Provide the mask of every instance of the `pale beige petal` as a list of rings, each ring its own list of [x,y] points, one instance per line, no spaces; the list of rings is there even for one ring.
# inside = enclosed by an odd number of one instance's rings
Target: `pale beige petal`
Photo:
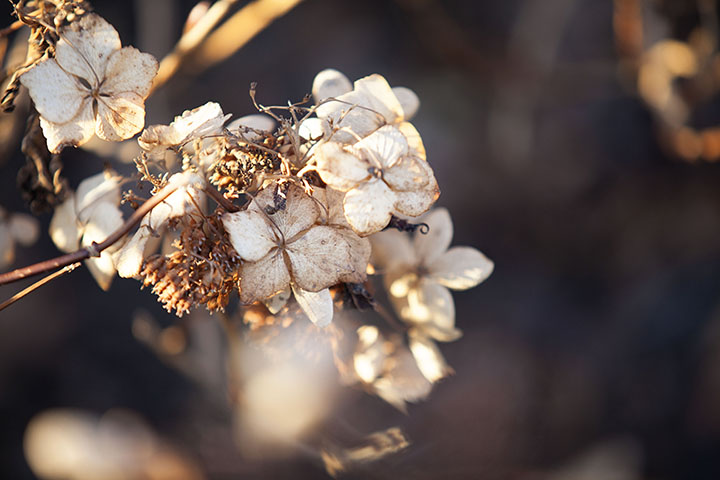
[[[251,114],[239,118],[229,123],[227,127],[231,132],[235,132],[243,139],[247,141],[257,141],[262,139],[262,134],[258,132],[262,132],[269,133],[276,129],[276,121],[270,116],[263,114]]]
[[[270,313],[274,315],[284,308],[287,303],[292,295],[292,290],[288,284],[286,289],[280,292],[265,300],[264,303],[268,309]]]
[[[151,54],[141,52],[133,47],[125,47],[112,53],[109,58],[105,72],[104,81],[100,89],[100,93],[112,96],[128,92],[134,93],[143,98],[147,97],[154,78],[158,69],[158,62]]]
[[[207,135],[215,135],[222,132],[224,123],[229,117],[229,115],[224,115],[222,108],[217,102],[207,102],[206,104],[191,110],[185,110],[181,116],[176,116],[170,126],[177,132],[178,142],[191,137],[199,137]]]
[[[427,160],[426,151],[419,133],[411,123],[407,122],[404,122],[396,126],[404,135],[408,143],[409,150],[416,156],[424,160]]]
[[[380,333],[377,327],[370,325],[365,325],[357,328],[358,340],[353,357],[353,365],[356,376],[362,381],[366,383],[371,383],[382,373],[384,364],[387,356],[383,348],[384,339]]]
[[[408,154],[408,144],[406,138],[398,129],[391,125],[387,125],[374,132],[353,145],[352,149],[358,157],[364,158],[369,164],[384,170],[391,167],[397,163],[400,158]]]
[[[383,178],[390,188],[397,192],[407,191],[428,190],[428,186],[434,178],[432,172],[428,172],[428,163],[418,157],[410,156],[404,156],[393,166],[385,170]]]
[[[436,343],[423,335],[418,333],[412,329],[409,336],[409,347],[421,372],[430,382],[434,383],[447,376],[453,373],[452,369],[446,362]]]
[[[317,220],[320,215],[320,208],[316,201],[301,188],[293,184],[289,185],[284,195],[282,193],[282,188],[278,189],[277,184],[273,183],[263,189],[254,199],[252,207],[264,213],[267,217],[277,228],[286,242],[292,242],[295,236],[312,226]],[[284,209],[282,204],[284,200]]]
[[[138,229],[132,237],[127,241],[123,247],[114,254],[114,263],[119,276],[123,278],[129,278],[134,277],[139,274],[145,257],[146,247],[153,233],[147,226],[146,216]]]
[[[327,288],[317,292],[306,291],[293,285],[292,289],[296,300],[304,312],[315,325],[322,328],[326,327],[331,323],[333,316],[333,303],[331,294]]]
[[[257,261],[264,257],[277,243],[277,236],[266,216],[258,211],[252,210],[230,213],[225,213],[221,218],[226,231],[229,235],[231,244],[240,257],[248,261]]]
[[[430,273],[428,277],[434,281],[454,290],[463,290],[471,288],[486,280],[494,270],[494,263],[475,248],[461,246],[452,248],[427,265]]]
[[[427,224],[429,229],[427,234],[416,233],[414,237],[414,248],[417,256],[424,265],[429,265],[447,250],[452,240],[453,234],[453,224],[449,213],[446,208],[436,208],[418,220]]]
[[[339,226],[347,228],[351,228],[345,217],[343,203],[345,193],[331,188],[314,188],[313,196],[322,204],[321,222],[330,225]]]
[[[401,105],[403,112],[403,117],[405,120],[409,120],[415,115],[419,108],[420,104],[420,100],[414,91],[406,87],[393,87],[392,91]]]
[[[94,209],[99,205],[103,203],[111,204],[116,206],[120,204],[121,197],[120,186],[120,178],[114,171],[103,171],[84,180],[79,184],[75,197],[75,211],[77,216],[81,223],[86,223],[93,214]]]
[[[321,145],[316,148],[314,157],[316,162],[318,172],[322,180],[331,187],[341,191],[347,191],[353,188],[362,182],[370,178],[370,174],[368,170],[370,166],[355,155],[344,150],[341,145],[334,142],[329,142]]]
[[[316,117],[312,117],[302,121],[298,129],[298,134],[304,139],[312,141],[316,141],[323,137],[328,127],[327,122],[324,120]]]
[[[436,182],[434,176],[426,186],[414,191],[400,191],[394,192],[395,197],[394,212],[411,217],[416,217],[428,211],[439,197],[439,190]]]
[[[380,231],[389,223],[396,199],[395,195],[383,181],[373,179],[348,192],[343,200],[345,216],[351,226],[359,235],[364,236]]]
[[[48,121],[58,123],[66,123],[75,117],[89,93],[87,89],[78,85],[78,81],[60,68],[54,59],[45,59],[34,66],[20,77],[21,83],[27,88],[39,114]]]
[[[24,214],[13,214],[10,218],[8,224],[13,237],[20,245],[29,246],[35,243],[39,236],[40,228],[38,220],[30,215]]]
[[[61,67],[70,73],[84,78],[90,85],[98,86],[104,77],[106,66],[111,53],[121,48],[120,38],[114,27],[98,15],[90,13],[83,16],[77,21],[71,23],[60,30],[60,39],[56,46],[56,58]]]
[[[358,80],[354,81],[354,90],[367,96],[371,102],[367,107],[381,115],[387,123],[394,123],[403,120],[403,108],[384,77],[378,74],[374,74]]]
[[[407,297],[407,305],[400,313],[402,318],[416,326],[427,335],[441,341],[448,341],[448,336],[454,340],[459,337],[460,332],[455,330],[455,310],[452,296],[448,290],[443,286],[428,280],[421,280],[416,288],[410,290]]]
[[[144,101],[142,97],[135,93],[129,92],[125,92],[108,97],[101,97],[98,102],[97,106],[98,110],[95,127],[97,135],[101,138],[108,141],[120,141],[132,137],[143,129],[145,118]]]
[[[287,252],[291,265],[293,280],[302,289],[315,292],[342,282],[359,283],[366,279],[366,270],[370,252],[370,245],[368,240],[359,237],[351,230],[326,226],[315,226],[309,230],[300,238],[287,246]]]
[[[373,383],[373,388],[380,397],[403,412],[406,412],[406,402],[414,403],[426,399],[432,389],[432,383],[426,379],[419,369],[410,351],[405,348],[400,348],[392,357],[392,369]]]
[[[95,121],[91,105],[91,101],[89,98],[84,100],[75,117],[66,123],[61,124],[48,121],[42,116],[40,118],[40,123],[43,133],[47,140],[47,145],[50,152],[55,153],[59,153],[64,147],[68,146],[77,147],[82,145],[92,138],[95,133]]]
[[[3,222],[0,225],[0,269],[4,269],[11,265],[15,257],[15,243],[9,227],[7,223]]]
[[[168,148],[179,145],[183,141],[184,137],[175,129],[170,126],[164,125],[152,125],[144,129],[142,133],[138,139],[138,143],[142,149],[152,156],[162,156]]]
[[[408,235],[405,233],[393,229],[376,233],[368,237],[371,241],[372,249],[371,263],[378,269],[383,272],[403,270],[409,269],[415,266],[417,262],[412,244]]]
[[[79,246],[79,240],[82,234],[79,230],[75,207],[75,197],[73,195],[64,202],[56,207],[55,211],[50,223],[49,232],[52,240],[56,247],[62,251],[68,253],[77,250]]]
[[[312,93],[316,103],[318,104],[331,97],[337,97],[351,91],[353,87],[350,81],[345,75],[338,71],[333,69],[326,69],[317,74],[313,82]]]
[[[85,226],[84,232],[81,243],[82,246],[89,246],[94,242],[99,243],[103,241],[111,234],[123,225],[122,213],[116,205],[105,202],[100,202],[94,209],[91,219]],[[116,271],[111,252],[115,248],[105,249],[99,257],[94,257],[84,261],[96,281],[103,290],[108,290],[115,275]]]
[[[240,283],[240,301],[247,304],[260,300],[264,300],[286,289],[290,282],[290,274],[285,263],[281,249],[274,249],[269,252],[267,256],[256,262],[248,262],[244,263],[242,271],[242,277]]]

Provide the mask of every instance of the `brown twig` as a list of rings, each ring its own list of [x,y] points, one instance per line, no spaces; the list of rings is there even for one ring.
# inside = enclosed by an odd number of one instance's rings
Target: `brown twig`
[[[241,208],[230,201],[221,194],[215,189],[211,187],[206,187],[204,190],[213,200],[229,212],[232,213],[239,211]]]
[[[40,274],[84,260],[92,256],[99,256],[101,252],[115,243],[128,233],[149,212],[156,206],[177,190],[178,185],[171,183],[164,187],[156,194],[141,205],[123,225],[99,244],[94,242],[89,246],[74,252],[5,273],[0,276],[0,285],[11,283],[29,277]]]
[[[1,304],[0,305],[0,312],[28,294],[55,279],[67,273],[71,272],[81,265],[80,261],[66,266],[63,268],[45,277],[19,292],[12,297]]]

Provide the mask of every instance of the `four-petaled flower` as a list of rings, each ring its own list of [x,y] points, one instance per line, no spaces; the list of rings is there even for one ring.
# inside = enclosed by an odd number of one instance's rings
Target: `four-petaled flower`
[[[21,76],[21,83],[27,87],[39,113],[41,125],[50,151],[57,154],[64,146],[79,146],[87,142],[95,133],[104,140],[119,141],[131,137],[143,129],[145,116],[144,103],[158,68],[157,62],[153,56],[131,47],[122,47],[117,31],[106,21],[96,14],[88,13],[78,20],[59,30],[60,39],[55,46],[55,57],[42,60]]]

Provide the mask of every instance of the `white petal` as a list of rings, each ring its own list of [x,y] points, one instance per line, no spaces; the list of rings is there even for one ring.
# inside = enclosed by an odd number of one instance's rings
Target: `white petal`
[[[316,141],[323,137],[326,131],[327,126],[327,122],[317,117],[311,117],[301,122],[297,132],[303,139],[311,141]]]
[[[296,300],[310,320],[317,326],[322,328],[327,326],[331,323],[333,315],[333,301],[329,289],[325,289],[318,292],[310,292],[294,286],[292,288]]]
[[[433,178],[432,172],[428,173],[428,163],[418,157],[410,156],[404,156],[394,165],[384,171],[383,178],[388,185],[396,192],[407,191],[417,191],[423,189],[427,190],[427,187]]]
[[[269,220],[261,212],[251,210],[237,212],[224,214],[221,218],[226,231],[229,235],[231,244],[241,258],[248,261],[257,261],[264,257],[277,243],[276,234],[272,228]]]
[[[56,247],[62,251],[68,253],[77,250],[79,246],[79,240],[82,234],[78,228],[78,222],[75,211],[75,196],[73,195],[64,202],[56,207],[55,211],[50,223],[49,232],[52,240]]]
[[[279,248],[269,251],[268,255],[256,262],[247,262],[243,264],[242,275],[240,283],[240,300],[244,303],[251,303],[255,301],[267,299],[286,289],[290,282],[290,274],[283,258],[282,252]]]
[[[427,160],[426,151],[419,133],[413,125],[408,122],[403,122],[396,126],[405,137],[408,143],[409,149],[412,155],[416,156],[424,160]]]
[[[93,13],[89,13],[84,15],[77,21],[71,23],[60,30],[60,38],[56,46],[56,58],[61,67],[70,73],[83,78],[93,86],[97,86],[105,76],[105,70],[111,53],[121,48],[121,44],[119,36],[113,26],[101,17]]]
[[[95,242],[99,243],[103,241],[116,230],[122,226],[123,222],[122,213],[117,206],[106,202],[100,202],[93,211],[93,214],[85,228],[81,244],[84,246],[88,246]],[[96,281],[103,290],[108,290],[115,275],[116,271],[111,251],[118,248],[114,246],[109,249],[104,250],[99,257],[90,258],[84,262]]]
[[[420,105],[420,101],[418,97],[411,89],[404,87],[393,87],[392,90],[402,107],[404,120],[410,120],[416,113]]]
[[[403,119],[403,109],[397,98],[393,92],[385,78],[378,74],[374,74],[355,81],[354,88],[357,92],[364,93],[371,99],[372,103],[368,107],[382,115],[387,123],[394,123]]]
[[[286,250],[290,261],[293,279],[300,288],[315,292],[342,282],[359,283],[365,281],[367,265],[370,253],[370,245],[368,240],[358,237],[355,233],[348,229],[325,226],[314,226],[295,242],[288,244]]]
[[[232,132],[237,132],[242,139],[249,141],[256,141],[262,138],[261,134],[255,131],[270,133],[276,128],[276,121],[269,116],[264,114],[253,114],[241,117],[228,124],[227,128]]]
[[[422,279],[417,287],[410,290],[407,297],[407,304],[400,312],[401,317],[408,322],[418,327],[421,332],[439,341],[452,341],[460,337],[461,332],[455,328],[455,310],[452,296],[446,288],[434,282]]]
[[[131,92],[122,92],[109,97],[102,97],[98,100],[96,122],[95,129],[98,136],[103,139],[109,141],[119,141],[130,138],[139,132],[143,129],[145,120],[144,99],[138,94]]]
[[[89,91],[83,87],[77,85],[77,81],[60,68],[54,59],[46,59],[38,63],[20,77],[21,83],[27,88],[39,114],[48,121],[59,123],[69,122],[77,113],[83,104],[83,100],[89,96]]]
[[[187,110],[180,116],[176,116],[170,126],[177,132],[178,143],[188,138],[192,137],[218,134],[222,132],[224,122],[228,117],[224,115],[221,106],[217,103],[213,102],[209,102],[192,110]]]
[[[421,372],[430,382],[434,383],[452,373],[452,369],[448,366],[437,345],[433,341],[422,335],[411,333],[409,337],[409,347]]]
[[[364,383],[371,383],[383,372],[383,365],[387,356],[383,346],[384,340],[377,327],[369,325],[365,325],[357,328],[358,340],[355,352],[353,356],[353,366],[356,374]]]
[[[104,82],[100,90],[101,94],[113,96],[123,93],[132,92],[143,98],[146,98],[158,69],[158,62],[151,54],[141,52],[133,47],[126,47],[113,52],[110,56],[104,76]]]
[[[326,69],[317,74],[313,81],[312,92],[316,103],[318,104],[330,97],[337,97],[351,91],[353,86],[350,81],[345,75],[338,71],[333,69]]]
[[[439,191],[434,178],[431,178],[429,184],[415,191],[394,191],[395,197],[394,212],[411,217],[416,217],[428,211],[432,206],[439,196]]]
[[[353,150],[360,157],[364,158],[369,164],[381,169],[385,169],[391,167],[397,163],[400,158],[408,153],[408,146],[406,138],[398,129],[393,126],[388,125],[381,128],[361,140],[353,145]]]
[[[355,155],[346,151],[338,144],[334,142],[330,142],[319,145],[316,149],[314,157],[316,161],[318,173],[323,181],[328,185],[340,191],[347,191],[353,188],[370,177],[368,169],[370,165],[363,161]]]
[[[479,251],[471,247],[453,247],[428,265],[428,270],[430,271],[429,278],[449,288],[456,290],[463,290],[474,287],[489,277],[494,268],[494,263]]]
[[[394,194],[383,181],[373,179],[348,192],[344,199],[344,210],[347,221],[358,234],[363,236],[380,231],[388,225],[396,198]]]
[[[74,117],[69,121],[62,124],[50,122],[41,116],[40,123],[43,133],[47,140],[47,145],[50,152],[54,153],[58,153],[66,146],[78,147],[84,144],[92,138],[95,133],[95,120],[91,106],[91,100],[86,98]]]
[[[114,262],[119,276],[123,278],[131,278],[139,274],[145,257],[145,248],[152,234],[147,228],[146,222],[144,219],[140,227],[136,232],[114,256]]]
[[[448,249],[453,236],[453,224],[448,210],[444,208],[436,208],[419,220],[428,225],[429,229],[427,234],[416,233],[414,237],[414,245],[416,254],[426,266],[430,264]]]
[[[10,218],[9,223],[9,227],[13,237],[18,243],[24,246],[30,246],[39,238],[39,223],[37,219],[29,215],[23,214],[13,214]]]
[[[107,203],[115,205],[119,205],[121,196],[120,189],[120,179],[113,171],[105,171],[92,176],[82,181],[78,187],[75,197],[75,211],[81,223],[86,223],[92,214],[94,209],[101,203]]]

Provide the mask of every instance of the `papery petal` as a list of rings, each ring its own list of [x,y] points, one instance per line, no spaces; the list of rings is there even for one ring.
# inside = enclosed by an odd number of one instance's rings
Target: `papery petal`
[[[293,280],[302,289],[315,292],[342,282],[359,283],[364,282],[366,278],[366,269],[370,253],[370,245],[368,240],[360,238],[352,230],[323,226],[315,226],[294,242],[286,246],[291,265]]]
[[[314,324],[319,327],[326,327],[331,323],[333,315],[333,303],[331,294],[327,288],[317,292],[306,291],[293,285],[292,289],[295,297],[298,303],[304,312],[312,322]]]
[[[77,115],[69,121],[62,124],[50,122],[41,116],[40,123],[43,133],[47,140],[47,144],[48,148],[51,153],[59,153],[66,146],[78,147],[86,143],[95,133],[95,120],[91,106],[91,100],[87,97],[77,111]]]
[[[357,328],[358,340],[355,352],[353,356],[353,365],[355,373],[360,380],[366,383],[371,383],[383,372],[383,365],[387,356],[382,345],[384,340],[377,327],[369,325],[365,325]]]
[[[151,54],[141,52],[133,47],[125,47],[115,51],[110,55],[104,75],[104,82],[100,90],[101,94],[115,96],[122,93],[131,92],[136,94],[143,98],[147,97],[158,68],[158,62]]]
[[[170,126],[176,131],[179,139],[178,143],[188,138],[192,137],[218,134],[222,132],[224,123],[229,117],[229,115],[224,115],[221,106],[215,102],[207,102],[207,103],[192,110],[187,110],[180,116],[176,116]]]
[[[403,108],[384,77],[378,74],[374,74],[358,80],[354,81],[354,90],[367,96],[370,100],[370,104],[365,106],[378,113],[384,118],[387,123],[394,123],[403,119]]]
[[[264,302],[270,313],[274,315],[284,308],[287,303],[292,295],[292,290],[289,285],[284,290],[265,300]]]
[[[39,223],[37,219],[29,215],[23,214],[13,214],[10,218],[8,224],[13,238],[20,244],[24,246],[30,246],[38,239],[40,230]]]
[[[297,234],[311,227],[317,220],[320,214],[320,208],[315,200],[311,197],[300,187],[293,184],[289,185],[283,198],[282,188],[277,188],[278,184],[273,183],[263,189],[252,202],[251,208],[263,212],[281,233],[286,242],[292,242]],[[279,202],[285,201],[285,206],[281,209],[277,208]]]
[[[401,347],[393,356],[392,369],[373,383],[373,388],[380,397],[403,412],[406,412],[406,402],[414,403],[426,399],[432,389],[432,383],[426,379],[419,369],[410,351]]]
[[[243,264],[242,275],[240,282],[240,300],[244,303],[251,303],[260,300],[264,300],[286,289],[290,282],[290,274],[283,258],[283,252],[279,249],[273,249],[265,257],[256,262],[247,262]]]
[[[317,74],[313,82],[312,93],[317,105],[330,97],[337,97],[351,91],[353,87],[349,79],[342,73],[334,69],[326,69]]]
[[[302,121],[298,129],[298,133],[303,139],[311,141],[316,141],[324,136],[327,128],[327,122],[317,117],[311,117]]]
[[[130,278],[139,274],[145,257],[145,252],[148,241],[154,233],[147,228],[146,216],[138,229],[132,237],[126,242],[124,246],[113,255],[115,266],[120,277],[125,278]]]
[[[408,144],[408,148],[411,154],[424,160],[427,160],[426,151],[420,135],[414,126],[408,122],[403,122],[395,126],[405,137]]]
[[[454,372],[447,364],[436,343],[421,334],[411,331],[409,338],[409,347],[421,372],[430,382],[434,383]]]
[[[15,255],[15,243],[8,224],[3,221],[0,225],[0,269],[4,269],[14,261]]]
[[[123,225],[122,213],[116,205],[105,202],[100,202],[93,210],[92,216],[85,227],[81,243],[82,246],[89,246],[94,242],[100,243]],[[118,249],[115,245],[109,249],[104,250],[99,257],[91,257],[84,262],[96,281],[103,290],[108,290],[115,275],[116,271],[111,251]]]
[[[408,235],[402,232],[395,230],[389,230],[376,233],[368,237],[371,241],[372,249],[371,263],[377,268],[387,271],[406,270],[415,266],[417,262],[412,244]]]
[[[82,77],[92,85],[97,86],[105,76],[106,65],[112,52],[121,48],[121,42],[118,34],[114,27],[100,16],[93,13],[89,13],[84,15],[78,20],[60,29],[60,38],[56,46],[56,59],[62,68],[72,74]]]
[[[419,220],[428,225],[428,233],[424,234],[416,234],[414,237],[414,248],[417,256],[425,266],[429,265],[447,250],[452,240],[453,234],[453,224],[449,213],[446,208],[436,208]]]
[[[401,157],[407,155],[408,151],[408,144],[405,137],[398,129],[390,125],[381,128],[354,144],[352,150],[356,152],[357,156],[363,158],[371,165],[384,170],[391,167],[396,164]]]
[[[97,206],[102,203],[108,203],[116,206],[119,205],[121,197],[120,188],[120,178],[113,171],[105,171],[87,178],[79,184],[75,197],[75,213],[82,224],[86,223]]]
[[[323,206],[321,217],[321,221],[328,225],[340,226],[347,228],[351,228],[344,215],[343,201],[346,193],[330,188],[315,188],[313,192],[313,197],[317,199]]]
[[[410,290],[407,297],[407,305],[400,312],[401,318],[415,325],[423,333],[439,341],[451,341],[459,338],[461,332],[455,328],[455,310],[452,296],[448,290],[443,286],[428,280],[421,280],[416,288]]]
[[[427,265],[429,272],[428,278],[449,288],[456,290],[464,290],[474,287],[489,277],[494,268],[493,262],[475,248],[461,246],[452,248]]]
[[[248,261],[257,261],[264,257],[277,243],[277,235],[266,215],[260,212],[253,210],[247,210],[231,213],[225,213],[221,218],[226,231],[229,235],[231,244],[241,258]]]
[[[328,185],[340,191],[347,191],[353,188],[370,177],[368,169],[370,166],[355,155],[344,150],[339,144],[333,142],[329,142],[318,146],[315,151],[314,159],[316,159],[317,171],[323,181]]]
[[[389,223],[396,199],[394,194],[383,181],[373,179],[348,192],[343,200],[345,216],[351,226],[358,234],[363,236],[380,231]]]
[[[132,137],[143,129],[145,120],[144,99],[136,93],[130,92],[124,92],[108,97],[101,97],[98,102],[98,112],[96,118],[96,132],[99,137],[108,141],[120,141]]]
[[[78,85],[78,81],[60,68],[54,59],[45,59],[34,66],[20,77],[20,82],[27,88],[39,114],[48,121],[56,123],[65,123],[74,118],[83,104],[83,100],[87,98],[90,92],[85,88]]]
[[[439,196],[439,189],[433,176],[427,185],[415,191],[398,191],[394,192],[395,196],[395,201],[394,208],[395,212],[411,217],[416,217],[428,211]]]
[[[419,158],[411,156],[404,156],[393,166],[384,171],[383,178],[393,191],[416,191],[428,186],[432,178],[432,174],[428,175],[427,162]]]
[[[263,114],[251,114],[239,118],[230,123],[227,127],[231,132],[236,132],[243,139],[247,141],[256,141],[262,138],[262,136],[259,132],[263,132],[268,133],[273,131],[276,127],[276,123],[274,119],[267,115]]]
[[[79,245],[79,240],[82,234],[79,230],[75,207],[75,196],[73,195],[64,202],[56,207],[49,228],[50,237],[57,248],[66,253],[72,252],[78,249]]]
[[[178,131],[170,126],[164,125],[152,125],[144,129],[142,133],[138,139],[138,143],[142,149],[152,156],[161,156],[169,148],[180,144],[184,138]]]
[[[393,87],[392,92],[396,97],[402,108],[403,112],[403,118],[407,120],[411,119],[416,113],[420,105],[420,100],[414,91],[406,87]]]

